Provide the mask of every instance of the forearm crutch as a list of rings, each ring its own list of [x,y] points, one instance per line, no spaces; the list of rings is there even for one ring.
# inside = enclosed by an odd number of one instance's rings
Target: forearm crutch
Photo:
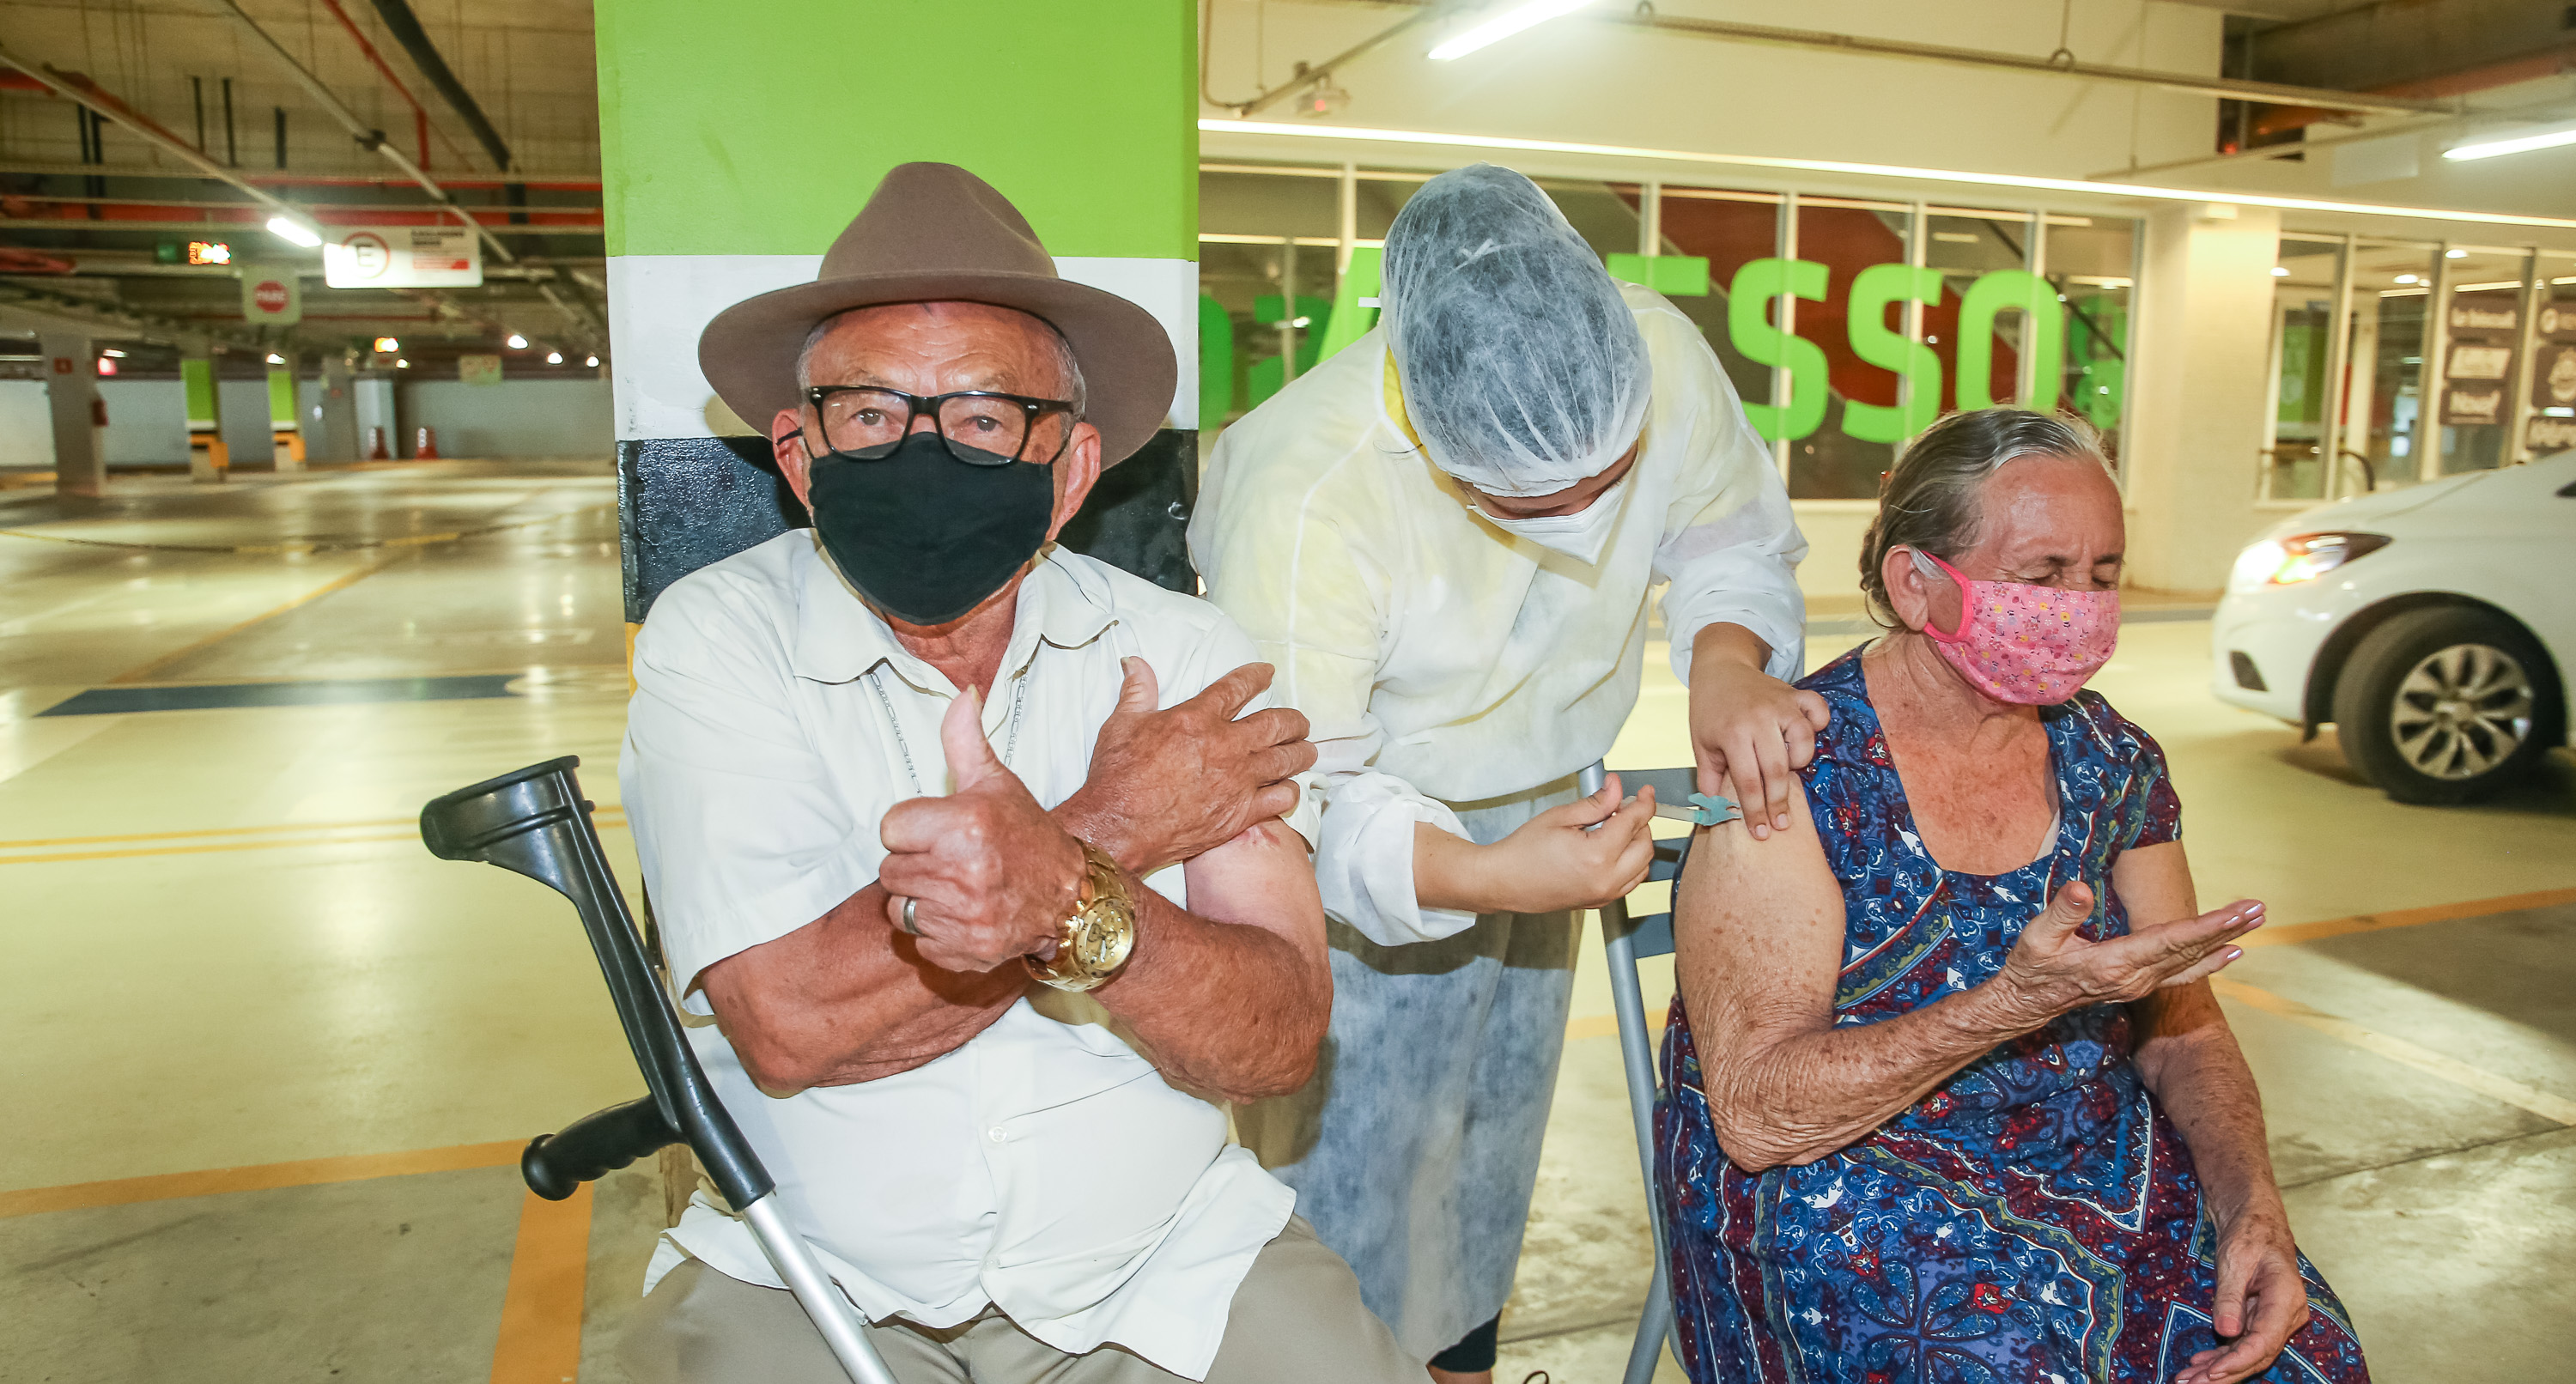
[[[691,1050],[611,871],[575,774],[580,759],[567,755],[432,799],[420,815],[423,841],[441,859],[485,862],[539,880],[572,900],[595,952],[628,1042],[648,1085],[649,1096],[584,1116],[555,1134],[538,1136],[521,1156],[525,1184],[540,1197],[561,1201],[586,1182],[684,1141],[725,1198],[750,1227],[780,1280],[792,1291],[854,1384],[898,1384],[863,1334],[857,1312],[776,1207],[774,1183],[718,1098]]]

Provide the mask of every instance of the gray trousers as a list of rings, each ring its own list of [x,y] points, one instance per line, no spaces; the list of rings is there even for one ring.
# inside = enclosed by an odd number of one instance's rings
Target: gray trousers
[[[1385,1326],[1362,1305],[1353,1275],[1300,1218],[1295,1218],[1261,1250],[1236,1292],[1206,1384],[1311,1384],[1315,1380],[1357,1384],[1423,1384],[1422,1365],[1401,1350]],[[792,1296],[784,1290],[746,1284],[692,1259],[673,1269],[656,1285],[624,1329],[617,1353],[637,1384],[848,1384],[846,1376]],[[1169,1384],[1182,1378],[1112,1344],[1076,1357],[1031,1338],[995,1308],[956,1326],[934,1330],[899,1320],[864,1328],[869,1340],[902,1384]]]

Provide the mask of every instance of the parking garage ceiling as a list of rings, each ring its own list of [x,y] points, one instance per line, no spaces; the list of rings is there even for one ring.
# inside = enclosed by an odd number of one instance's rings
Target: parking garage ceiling
[[[265,352],[369,351],[377,337],[395,337],[416,366],[458,354],[503,351],[514,334],[532,365],[554,352],[572,372],[607,348],[592,11],[586,0],[0,0],[0,304],[23,322],[88,325],[101,340]],[[481,284],[372,289],[328,287],[319,250],[290,243],[265,229],[281,213],[328,238],[354,228],[475,227]],[[302,314],[289,326],[246,322],[245,274],[294,278]],[[189,243],[223,246],[222,263],[190,263]]]

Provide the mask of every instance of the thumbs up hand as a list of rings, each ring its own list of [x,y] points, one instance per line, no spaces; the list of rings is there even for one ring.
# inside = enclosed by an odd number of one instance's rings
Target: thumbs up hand
[[[949,796],[910,799],[891,808],[881,820],[880,837],[887,852],[880,871],[890,926],[915,934],[921,958],[946,970],[988,972],[1030,954],[1050,955],[1063,921],[1073,913],[1086,865],[1080,847],[1034,799],[1020,780],[999,761],[981,728],[981,700],[971,689],[954,699],[941,725],[941,742],[953,785]]]
[[[2265,917],[2263,903],[2248,899],[2190,918],[2134,929],[2126,935],[2097,942],[2086,941],[2078,930],[2094,911],[2095,893],[2087,884],[2073,881],[2060,889],[2046,908],[2026,925],[2000,972],[1988,983],[1998,987],[1998,996],[2026,1028],[2036,1028],[2065,1013],[2091,1005],[2135,1001],[2160,988],[2190,984],[2218,971],[2243,954],[2234,941],[2261,926]]]

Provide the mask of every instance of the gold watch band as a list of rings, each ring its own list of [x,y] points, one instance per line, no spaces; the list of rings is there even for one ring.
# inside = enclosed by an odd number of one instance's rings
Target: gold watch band
[[[1112,978],[1128,959],[1135,941],[1136,912],[1121,869],[1105,851],[1077,838],[1087,864],[1075,911],[1065,920],[1054,957],[1048,961],[1031,955],[1023,961],[1032,977],[1057,989],[1080,993],[1095,989]]]

